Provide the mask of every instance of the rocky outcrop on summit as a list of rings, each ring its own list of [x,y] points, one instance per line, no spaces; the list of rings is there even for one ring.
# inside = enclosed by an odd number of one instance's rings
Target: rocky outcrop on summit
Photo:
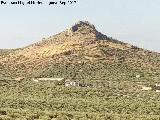
[[[89,27],[87,28],[94,30],[92,31],[96,31],[95,26],[91,24],[87,21],[80,21],[78,22],[74,25],[71,27],[72,32],[75,32],[79,30],[79,28],[84,27]]]
[[[78,32],[84,34],[92,34],[90,33],[94,34],[96,39],[102,39],[102,40],[106,39],[110,39],[112,38],[108,37],[105,35],[101,33],[96,30],[95,26],[87,21],[80,21],[78,22],[70,28],[71,32]]]

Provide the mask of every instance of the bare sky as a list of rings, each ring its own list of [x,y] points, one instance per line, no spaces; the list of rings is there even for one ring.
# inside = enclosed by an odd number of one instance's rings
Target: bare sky
[[[87,20],[94,24],[99,31],[111,37],[115,38],[119,40],[133,44],[143,48],[152,50],[160,52],[160,0],[77,0],[77,4],[65,6],[52,6],[44,5],[40,6],[36,5],[28,5],[24,6],[20,5],[0,5],[0,48],[14,48],[23,47],[29,44],[35,43],[45,37],[48,37],[64,30],[69,27],[76,22],[80,20]],[[50,0],[53,1],[60,1],[58,0]]]

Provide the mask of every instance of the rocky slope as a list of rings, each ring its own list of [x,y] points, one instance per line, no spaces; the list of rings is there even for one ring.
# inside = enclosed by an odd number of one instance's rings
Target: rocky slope
[[[117,40],[111,38],[97,31],[94,25],[93,25],[88,22],[80,21],[67,30],[43,40],[39,42],[20,49],[14,50],[5,54],[0,54],[0,77],[15,77],[19,76],[32,77],[38,76],[53,77],[55,76],[60,77],[71,77],[82,76],[78,74],[87,75],[91,76],[97,74],[93,78],[98,78],[101,76],[105,76],[105,71],[110,71],[110,73],[116,73],[125,74],[126,72],[133,71],[133,72],[138,71],[142,72],[143,71],[158,72],[159,75],[160,61],[160,54],[139,48],[126,43],[121,42]],[[82,72],[86,70],[86,72]]]

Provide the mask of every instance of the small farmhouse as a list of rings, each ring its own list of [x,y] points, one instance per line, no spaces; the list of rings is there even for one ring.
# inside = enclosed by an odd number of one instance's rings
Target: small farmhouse
[[[160,90],[156,90],[157,93],[160,93]]]
[[[141,77],[138,73],[138,75],[136,75],[136,78],[140,78]]]
[[[142,89],[143,91],[147,91],[152,90],[152,87],[147,87],[143,86]]]
[[[65,81],[65,85],[66,87],[70,86],[79,87],[80,86],[79,81],[73,81],[75,80],[71,81],[73,80],[67,80]]]

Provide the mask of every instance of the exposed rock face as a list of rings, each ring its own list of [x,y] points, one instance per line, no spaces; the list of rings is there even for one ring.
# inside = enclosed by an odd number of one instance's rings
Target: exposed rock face
[[[78,22],[74,25],[73,25],[71,29],[73,31],[71,32],[75,32],[78,31],[80,27],[87,27],[91,29],[96,30],[94,25],[91,24],[87,21],[80,21]]]
[[[109,39],[107,40],[112,39],[108,37],[100,32],[97,31],[94,25],[87,21],[80,21],[78,22],[74,25],[71,27],[70,32],[71,34],[77,32],[84,34],[93,34],[94,35],[96,39],[103,39],[101,40]]]

